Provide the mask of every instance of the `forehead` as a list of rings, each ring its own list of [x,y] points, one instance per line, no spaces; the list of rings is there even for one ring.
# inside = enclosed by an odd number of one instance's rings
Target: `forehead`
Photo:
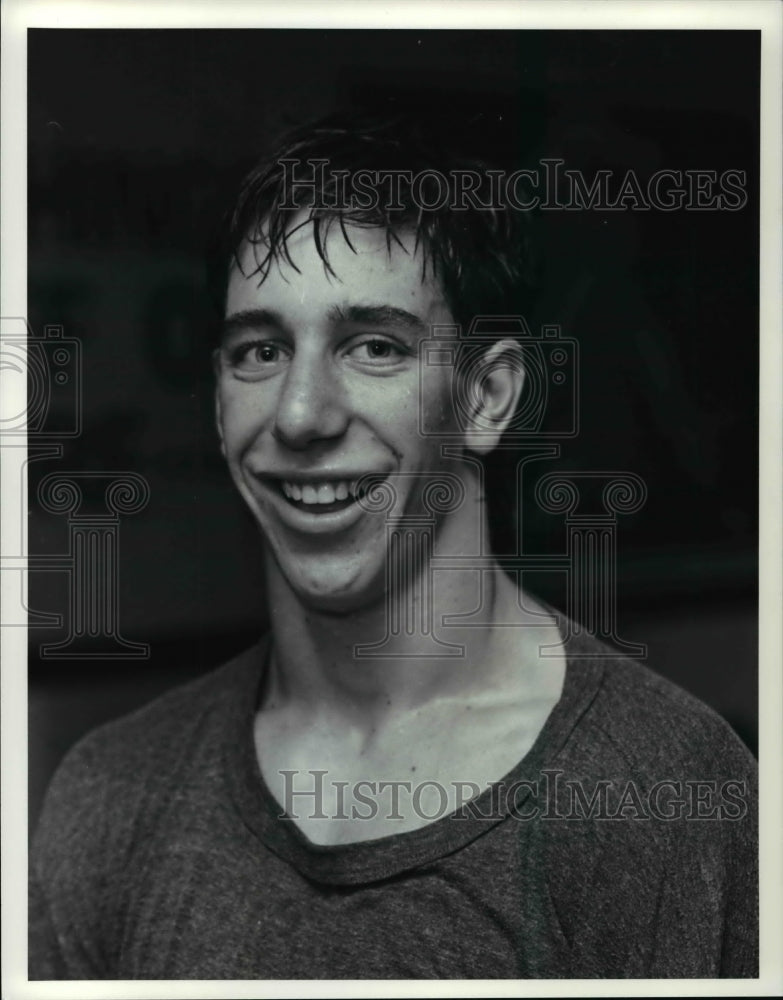
[[[290,313],[312,316],[327,311],[342,302],[391,306],[412,312],[426,323],[452,321],[440,284],[425,260],[421,245],[417,246],[414,235],[406,231],[399,232],[396,239],[388,237],[384,229],[345,224],[344,229],[338,220],[329,220],[329,226],[321,225],[319,250],[313,223],[294,220],[287,236],[286,247],[289,260],[281,253],[271,260],[263,272],[259,274],[259,265],[266,253],[266,245],[245,240],[239,252],[240,268],[233,266],[229,279],[226,304],[227,314],[263,305]]]

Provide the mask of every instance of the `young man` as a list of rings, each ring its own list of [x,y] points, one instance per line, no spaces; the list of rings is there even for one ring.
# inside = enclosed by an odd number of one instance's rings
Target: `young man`
[[[359,124],[331,120],[291,137],[248,177],[232,216],[223,261],[223,327],[215,358],[217,427],[232,479],[262,531],[271,625],[261,643],[219,670],[90,735],[72,750],[52,783],[31,858],[31,978],[323,978],[700,977],[757,975],[755,771],[753,759],[722,720],[684,692],[591,639],[564,647],[563,618],[519,588],[491,556],[482,463],[511,424],[525,386],[525,351],[503,322],[475,348],[464,336],[477,317],[512,315],[524,302],[528,256],[521,214],[494,202],[492,174],[453,156],[405,122]],[[427,363],[429,348],[444,359],[462,331],[452,363]],[[466,167],[479,179],[462,205]]]

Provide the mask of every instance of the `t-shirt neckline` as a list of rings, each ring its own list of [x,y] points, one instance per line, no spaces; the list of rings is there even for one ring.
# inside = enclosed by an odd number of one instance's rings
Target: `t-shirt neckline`
[[[419,828],[371,840],[335,845],[319,845],[310,840],[284,811],[268,787],[256,758],[254,735],[255,711],[271,644],[267,635],[247,654],[247,670],[226,733],[223,760],[233,801],[249,831],[277,856],[295,867],[302,875],[316,882],[337,885],[356,885],[386,879],[433,862],[460,849],[509,818],[511,810],[522,805],[526,797],[525,783],[533,784],[547,767],[551,767],[600,687],[604,671],[602,660],[594,655],[595,638],[569,627],[566,648],[566,669],[562,693],[529,751],[501,780],[483,791],[458,815],[453,812]],[[543,605],[556,619],[563,642],[565,616],[547,605]],[[499,789],[507,790],[512,786],[518,786],[518,795],[499,795]]]

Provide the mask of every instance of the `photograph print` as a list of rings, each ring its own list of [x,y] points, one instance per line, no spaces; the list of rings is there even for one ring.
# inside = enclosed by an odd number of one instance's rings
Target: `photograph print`
[[[4,423],[3,444],[27,435],[29,690],[29,980],[304,980],[753,979],[758,977],[758,730],[759,30],[150,29],[50,27],[27,31],[28,316],[3,320],[3,355],[26,348],[28,405],[23,424]]]

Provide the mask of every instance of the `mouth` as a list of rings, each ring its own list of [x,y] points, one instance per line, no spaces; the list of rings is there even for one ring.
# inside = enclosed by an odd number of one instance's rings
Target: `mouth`
[[[297,510],[318,516],[347,510],[356,504],[374,486],[386,477],[365,475],[358,479],[328,480],[314,480],[310,481],[278,479],[268,481],[287,504]]]

